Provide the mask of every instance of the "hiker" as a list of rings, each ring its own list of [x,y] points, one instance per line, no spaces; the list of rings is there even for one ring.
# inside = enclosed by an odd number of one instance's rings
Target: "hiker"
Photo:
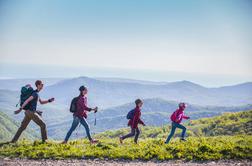
[[[25,116],[17,132],[13,138],[11,142],[14,143],[18,140],[21,134],[26,128],[31,120],[33,120],[39,127],[40,125],[42,140],[42,142],[45,142],[47,139],[47,134],[46,125],[44,121],[42,119],[42,113],[41,111],[37,111],[37,102],[39,101],[40,104],[45,104],[50,103],[54,101],[54,98],[51,98],[47,100],[41,100],[38,93],[42,90],[44,85],[41,80],[38,80],[35,82],[36,90],[33,90],[31,86],[29,84],[22,88],[21,94],[20,105],[21,107],[13,113],[17,114],[24,110]],[[28,93],[28,95],[26,94],[26,100],[23,100],[23,97],[25,94],[23,94],[23,89],[27,89],[27,91],[26,92],[30,92],[30,94]]]
[[[181,138],[182,141],[186,141],[185,139],[186,127],[181,124],[180,124],[183,118],[184,119],[190,119],[190,117],[184,115],[184,111],[186,107],[186,104],[185,103],[181,103],[180,102],[179,107],[176,111],[174,111],[170,118],[172,122],[172,126],[171,131],[165,142],[165,144],[168,144],[172,136],[174,135],[176,128],[178,128],[182,129],[182,133]]]
[[[98,141],[99,140],[92,139],[89,126],[86,120],[87,116],[87,112],[94,111],[95,113],[98,111],[98,107],[93,108],[89,108],[87,105],[87,98],[86,96],[88,92],[88,89],[84,86],[79,87],[80,95],[72,100],[70,108],[70,112],[74,113],[73,114],[73,120],[72,125],[65,138],[63,142],[61,143],[66,144],[72,133],[75,130],[79,123],[81,123],[84,127],[86,131],[87,136],[91,144],[92,143],[97,143]]]
[[[135,101],[136,107],[128,113],[127,118],[128,119],[129,119],[128,123],[128,126],[132,127],[131,128],[131,132],[128,134],[124,136],[119,137],[120,143],[122,144],[124,139],[135,136],[134,141],[137,145],[138,138],[140,133],[139,127],[138,129],[138,124],[143,124],[141,125],[145,126],[145,123],[140,119],[141,115],[141,108],[143,104],[142,100],[138,99]]]

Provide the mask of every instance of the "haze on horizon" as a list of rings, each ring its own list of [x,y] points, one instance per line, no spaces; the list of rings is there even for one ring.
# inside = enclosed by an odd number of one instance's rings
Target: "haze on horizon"
[[[209,86],[220,86],[252,81],[252,23],[251,19],[252,11],[252,2],[248,0],[241,1],[229,0],[217,1],[219,0],[205,1],[196,0],[192,1],[183,0],[177,1],[156,0],[138,1],[130,0],[88,1],[46,0],[42,1],[22,0],[0,1],[0,77],[22,78],[32,77],[73,77],[77,76],[104,77],[115,77],[130,78],[142,80],[167,81],[187,80]]]

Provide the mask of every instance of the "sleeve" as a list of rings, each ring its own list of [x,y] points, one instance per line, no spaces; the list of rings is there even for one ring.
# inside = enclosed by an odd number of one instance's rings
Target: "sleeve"
[[[83,104],[83,110],[85,110],[90,112],[92,109],[91,108],[87,106],[87,99],[84,99]]]
[[[92,111],[92,108],[88,107],[85,105],[84,106],[84,110],[89,111],[89,112]]]
[[[132,128],[137,128],[137,124],[138,124],[140,118],[140,114],[139,110],[136,109],[133,120],[132,124]]]
[[[83,110],[89,111],[93,110],[92,109],[86,106],[83,99],[81,97],[79,100],[78,98],[77,105],[77,109],[80,111],[85,111]]]
[[[180,121],[182,117],[182,114],[177,111],[176,116],[176,121]]]
[[[189,119],[189,116],[183,115],[182,118],[187,119]]]
[[[38,95],[38,93],[34,92],[30,95],[34,98],[40,97]]]
[[[143,125],[145,125],[145,123],[140,119],[139,118],[139,123]]]

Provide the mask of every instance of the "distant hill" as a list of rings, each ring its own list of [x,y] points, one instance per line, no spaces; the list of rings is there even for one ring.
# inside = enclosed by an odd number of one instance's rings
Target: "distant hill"
[[[204,118],[197,120],[193,121],[191,125],[192,129],[199,134],[207,136],[224,135],[236,135],[243,134],[252,135],[252,110],[248,111],[233,113],[225,113],[221,116],[219,116],[211,118]]]
[[[168,83],[166,82],[158,82],[152,81],[138,80],[130,79],[120,78],[116,78],[102,77],[98,77],[93,79],[104,81],[116,82],[123,83],[134,83],[145,84],[149,85],[147,84],[154,85],[164,85]]]
[[[79,78],[67,79],[59,82],[53,85],[46,87],[41,94],[48,97],[51,96],[55,96],[57,99],[57,101],[68,105],[73,97],[78,95],[78,89],[80,85],[86,85],[89,89],[89,103],[92,105],[97,105],[101,108],[107,108],[124,104],[133,101],[137,98],[161,98],[170,101],[184,101],[193,104],[201,105],[224,106],[236,106],[240,105],[251,104],[252,98],[252,83],[248,83],[232,86],[216,88],[207,88],[194,83],[188,81],[184,81],[169,83],[161,83],[137,81],[125,80],[121,79],[117,80],[113,79],[96,79],[85,77],[77,77]]]
[[[38,79],[33,78],[25,78],[21,79],[0,79],[0,89],[6,90],[19,91],[21,87],[29,83],[30,84],[33,86],[35,86],[34,84],[36,80],[39,79],[43,80],[44,84],[47,86],[48,86],[52,85],[62,80],[64,80],[64,78],[37,78]]]
[[[0,112],[0,142],[9,141],[12,139],[18,128],[20,124],[13,120],[1,111]],[[30,129],[28,129],[21,135],[21,139],[24,138],[28,139],[32,139],[39,138],[37,133]]]
[[[5,109],[11,109],[15,108],[16,104],[19,102],[19,98],[20,92],[16,91],[8,90],[1,90],[0,88],[0,108],[7,110]]]
[[[5,90],[1,90],[0,88],[0,107],[1,111],[2,111],[10,117],[21,121],[23,118],[23,114],[21,113],[17,115],[14,115],[13,112],[14,111],[20,107],[19,102],[19,97],[20,93],[19,91]],[[41,110],[45,112],[42,116],[50,122],[55,122],[66,116],[66,114],[70,111],[66,110],[68,109],[68,106],[60,104],[61,103],[55,102],[54,103],[43,105],[38,104],[38,110]],[[44,98],[42,95],[42,99],[47,99],[45,98]],[[17,106],[16,108],[16,104],[18,104]]]

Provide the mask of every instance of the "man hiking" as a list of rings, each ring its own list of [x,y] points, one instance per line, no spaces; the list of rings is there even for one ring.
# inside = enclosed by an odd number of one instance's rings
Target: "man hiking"
[[[87,116],[87,111],[89,112],[93,110],[95,113],[99,110],[98,109],[97,107],[93,108],[89,108],[87,105],[87,97],[88,89],[84,86],[79,87],[80,95],[72,100],[75,100],[76,98],[76,102],[77,103],[71,103],[71,107],[72,107],[72,104],[74,108],[76,106],[76,110],[72,111],[70,107],[70,111],[73,112],[73,119],[72,125],[65,138],[63,142],[61,143],[66,144],[72,133],[75,130],[79,123],[81,123],[84,127],[86,131],[87,136],[91,144],[92,143],[96,143],[99,141],[97,140],[92,139],[89,126],[86,120]]]
[[[17,132],[13,138],[11,142],[14,143],[17,141],[22,133],[26,128],[31,120],[33,120],[39,127],[40,125],[42,140],[42,142],[45,142],[47,139],[47,134],[46,125],[41,116],[41,112],[37,111],[37,103],[39,100],[40,104],[46,104],[54,101],[54,98],[53,98],[46,100],[41,100],[38,93],[43,89],[43,84],[41,80],[37,80],[35,83],[37,89],[33,91],[29,97],[24,102],[19,109],[14,112],[16,114],[20,113],[23,110],[25,110],[25,116]]]
[[[185,139],[186,127],[181,124],[180,124],[183,118],[184,119],[189,119],[190,117],[184,115],[184,111],[186,107],[186,104],[185,103],[181,103],[180,102],[179,107],[175,112],[174,111],[170,118],[172,122],[172,126],[171,131],[165,142],[167,145],[174,134],[177,127],[178,128],[182,129],[182,133],[181,138],[182,141],[186,141]]]
[[[134,141],[137,145],[138,138],[140,133],[139,127],[138,129],[138,125],[139,123],[143,125],[144,126],[145,126],[144,122],[140,119],[141,115],[141,108],[143,104],[142,100],[138,99],[135,101],[136,107],[128,113],[127,117],[129,120],[128,122],[128,126],[132,127],[131,128],[131,132],[128,134],[124,136],[119,137],[120,143],[122,144],[124,139],[135,136]]]

